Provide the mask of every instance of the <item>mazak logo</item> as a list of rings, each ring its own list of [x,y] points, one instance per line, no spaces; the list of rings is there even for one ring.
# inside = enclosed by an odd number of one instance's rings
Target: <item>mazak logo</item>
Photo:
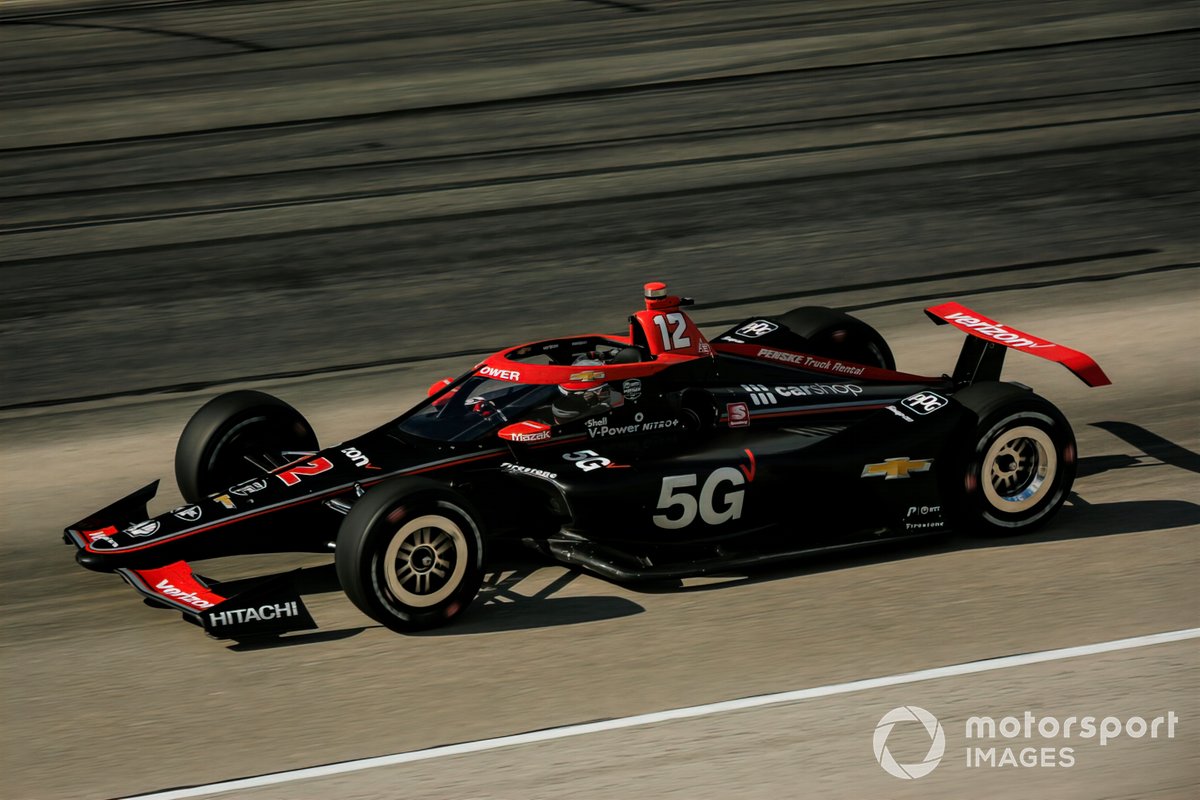
[[[772,322],[765,320],[756,320],[740,327],[736,331],[737,335],[749,338],[758,338],[777,330],[779,326]]]
[[[938,720],[929,711],[917,706],[901,706],[888,711],[879,721],[874,731],[873,746],[875,757],[880,766],[889,774],[900,779],[909,780],[924,777],[935,769],[944,755],[946,743],[944,730]],[[918,722],[923,726],[930,739],[929,749],[922,760],[911,763],[899,763],[887,747],[887,740],[896,724],[906,722]]]
[[[509,437],[510,441],[517,442],[537,442],[549,440],[553,434],[550,430],[543,430],[526,433],[514,433]]]

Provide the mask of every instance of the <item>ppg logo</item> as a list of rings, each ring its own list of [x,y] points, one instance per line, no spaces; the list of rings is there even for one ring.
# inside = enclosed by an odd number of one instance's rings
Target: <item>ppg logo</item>
[[[915,394],[902,400],[901,404],[914,413],[920,415],[927,415],[944,407],[949,402],[945,397],[930,391]]]
[[[748,338],[757,338],[770,333],[778,329],[778,325],[766,320],[757,320],[744,325],[736,330],[736,334]]]

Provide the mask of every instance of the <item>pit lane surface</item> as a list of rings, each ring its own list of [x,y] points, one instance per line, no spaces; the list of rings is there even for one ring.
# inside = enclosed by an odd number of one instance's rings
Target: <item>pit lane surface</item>
[[[210,3],[115,4],[88,16],[23,3],[0,28],[0,274],[4,274],[3,521],[3,792],[12,797],[96,797],[139,792],[1024,652],[1196,626],[1197,553],[1196,303],[1194,22],[1186,4],[899,3],[659,4],[548,3],[414,6],[402,19],[384,3]],[[281,648],[229,649],[137,599],[118,581],[78,570],[56,537],[60,527],[154,477],[169,478],[173,437],[216,386],[258,385],[294,401],[332,443],[399,411],[430,381],[469,362],[436,357],[574,329],[616,329],[651,276],[699,298],[698,320],[711,323],[810,302],[852,307],[887,334],[904,369],[936,372],[952,365],[959,338],[923,321],[920,307],[950,297],[1098,358],[1116,385],[1089,391],[1056,366],[1012,356],[1008,374],[1059,402],[1075,424],[1084,461],[1076,496],[1048,532],[1020,540],[953,542],[654,592],[622,588],[552,567],[514,564],[458,627],[424,637],[398,637],[371,626],[337,591],[327,570],[309,571],[309,603],[323,630]],[[1184,643],[964,682],[832,699],[770,717],[713,719],[706,725],[541,749],[291,789],[284,796],[586,795],[729,793],[801,785],[826,794],[965,793],[985,781],[988,795],[1195,796],[1195,647]],[[869,736],[883,710],[909,702],[950,717],[1024,710],[1154,715],[1171,705],[1185,720],[1178,740],[1121,751],[1113,766],[987,774],[947,764],[919,783],[894,782],[873,762]],[[202,565],[220,578],[280,569],[278,559]]]

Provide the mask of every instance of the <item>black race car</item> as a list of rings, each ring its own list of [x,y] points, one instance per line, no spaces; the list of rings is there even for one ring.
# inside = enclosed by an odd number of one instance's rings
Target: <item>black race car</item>
[[[316,627],[291,581],[283,577],[226,597],[220,585],[194,574],[188,561],[243,553],[332,551],[342,588],[360,610],[392,630],[411,631],[444,624],[464,612],[479,588],[491,547],[501,537],[527,544],[565,564],[617,581],[684,577],[945,530],[1023,533],[1049,520],[1074,482],[1076,451],[1072,430],[1060,410],[1022,385],[999,381],[1005,352],[1014,348],[1062,363],[1092,387],[1110,382],[1093,360],[1081,353],[998,323],[953,302],[927,309],[930,318],[968,333],[953,374],[934,377],[898,372],[886,340],[864,322],[832,309],[806,306],[777,317],[753,317],[708,341],[683,309],[692,303],[651,282],[625,336],[584,335],[520,345],[489,357],[458,378],[438,381],[418,406],[360,437],[322,449],[304,416],[279,399],[251,390],[217,396],[197,411],[183,431],[176,450],[175,477],[187,504],[151,518],[146,511],[157,481],[68,527],[64,536],[85,568],[118,574],[154,602],[180,610],[216,637],[237,639]]]

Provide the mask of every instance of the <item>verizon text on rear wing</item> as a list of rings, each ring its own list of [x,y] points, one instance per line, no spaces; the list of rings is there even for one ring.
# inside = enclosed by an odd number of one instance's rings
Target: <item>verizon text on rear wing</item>
[[[968,335],[955,369],[954,380],[958,383],[972,383],[982,380],[999,380],[1005,348],[1019,350],[1063,365],[1090,387],[1109,385],[1111,381],[1096,362],[1084,353],[1021,331],[988,318],[958,303],[950,302],[925,309],[925,313],[938,325],[952,324]]]

